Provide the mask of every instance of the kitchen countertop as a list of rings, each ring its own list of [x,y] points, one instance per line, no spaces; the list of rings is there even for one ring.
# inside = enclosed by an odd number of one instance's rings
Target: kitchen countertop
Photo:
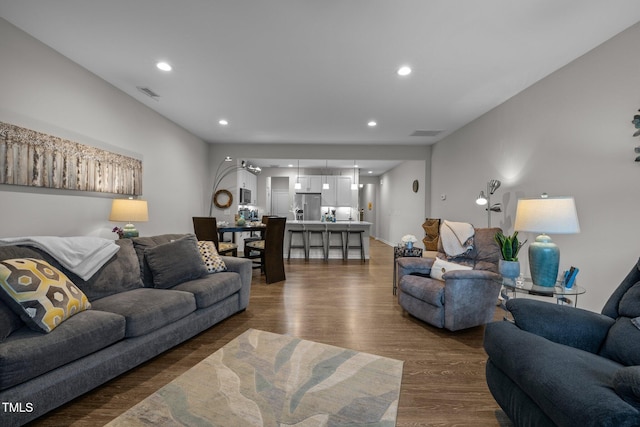
[[[292,221],[287,220],[286,224],[288,225],[292,224],[307,225],[317,225],[340,226],[363,226],[372,225],[372,223],[364,221],[359,221],[339,220],[335,222],[331,222],[316,220],[312,221],[302,220],[290,220]]]

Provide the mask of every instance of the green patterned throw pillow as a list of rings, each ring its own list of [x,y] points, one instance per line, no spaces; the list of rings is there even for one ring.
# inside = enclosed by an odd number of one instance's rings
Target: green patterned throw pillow
[[[66,275],[42,259],[24,258],[0,261],[0,298],[33,330],[44,332],[50,332],[65,320],[78,313],[90,308],[90,304],[84,293],[71,282]]]

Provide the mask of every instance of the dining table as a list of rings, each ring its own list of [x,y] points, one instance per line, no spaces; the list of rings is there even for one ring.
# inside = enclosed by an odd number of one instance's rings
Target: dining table
[[[267,226],[261,222],[248,222],[243,225],[231,225],[218,227],[219,241],[221,242],[225,241],[224,238],[225,233],[232,233],[232,242],[236,244],[236,234],[239,233],[245,232],[258,233],[260,237],[264,237],[263,233]]]

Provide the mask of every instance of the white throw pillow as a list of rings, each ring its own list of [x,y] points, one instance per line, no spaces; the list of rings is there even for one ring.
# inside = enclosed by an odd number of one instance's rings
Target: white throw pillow
[[[460,270],[472,270],[472,267],[454,263],[446,261],[436,257],[435,261],[431,269],[430,277],[439,280],[443,280],[443,274],[449,271]]]

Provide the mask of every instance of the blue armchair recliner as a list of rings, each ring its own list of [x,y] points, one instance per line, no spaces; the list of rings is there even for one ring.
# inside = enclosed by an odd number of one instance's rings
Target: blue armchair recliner
[[[568,306],[563,306],[530,299],[512,299],[507,302],[507,308],[513,316],[514,322],[502,321],[489,324],[485,328],[484,347],[489,357],[486,366],[486,375],[489,388],[497,402],[516,426],[582,426],[615,427],[640,426],[640,259],[611,296],[600,314]]]

